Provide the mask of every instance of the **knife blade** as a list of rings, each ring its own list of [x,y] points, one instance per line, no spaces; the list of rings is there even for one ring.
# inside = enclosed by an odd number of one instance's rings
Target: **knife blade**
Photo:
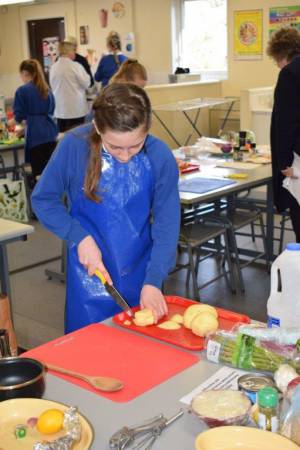
[[[94,274],[98,277],[104,286],[106,290],[112,297],[121,308],[124,312],[125,312],[131,317],[133,317],[133,313],[129,305],[126,301],[118,291],[113,285],[109,285],[106,280],[102,273],[97,269],[96,269]]]

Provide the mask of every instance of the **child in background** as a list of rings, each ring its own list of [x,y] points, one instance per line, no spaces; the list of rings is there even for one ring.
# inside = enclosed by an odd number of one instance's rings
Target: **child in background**
[[[100,61],[96,72],[94,77],[97,82],[101,82],[103,88],[108,84],[111,77],[117,72],[120,67],[122,63],[128,59],[121,51],[121,42],[120,35],[113,31],[108,34],[106,43],[109,54],[102,56]]]
[[[148,80],[146,68],[135,59],[129,59],[124,62],[116,73],[111,79],[109,84],[117,82],[133,83],[143,88],[146,86]]]
[[[20,66],[20,75],[24,85],[18,88],[15,94],[13,107],[14,115],[14,119],[10,120],[8,125],[12,126],[16,123],[26,122],[25,145],[25,162],[31,163],[33,179],[35,180],[37,176],[41,174],[51,156],[52,153],[55,148],[58,131],[57,126],[53,118],[55,103],[54,97],[45,79],[40,63],[34,59],[23,60]]]

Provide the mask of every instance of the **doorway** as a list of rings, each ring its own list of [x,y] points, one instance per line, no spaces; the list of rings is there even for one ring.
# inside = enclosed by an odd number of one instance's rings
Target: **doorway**
[[[29,42],[30,57],[38,60],[41,64],[45,74],[47,81],[49,81],[49,71],[51,66],[55,61],[58,55],[58,43],[65,38],[65,25],[63,17],[58,17],[56,18],[27,21],[27,25]]]

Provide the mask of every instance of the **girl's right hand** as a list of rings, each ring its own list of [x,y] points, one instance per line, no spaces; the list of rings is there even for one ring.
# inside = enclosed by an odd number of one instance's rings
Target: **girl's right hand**
[[[102,255],[100,250],[92,236],[89,235],[80,242],[78,246],[78,254],[79,262],[85,267],[88,272],[88,276],[93,276],[97,268],[103,275],[109,284],[111,285],[113,284],[110,276],[103,263],[102,259]]]

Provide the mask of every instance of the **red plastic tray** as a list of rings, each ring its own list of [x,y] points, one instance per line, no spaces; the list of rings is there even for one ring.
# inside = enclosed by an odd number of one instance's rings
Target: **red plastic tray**
[[[187,174],[195,171],[199,171],[200,170],[200,166],[195,164],[189,164],[189,166],[188,167],[181,170],[180,173],[183,174]]]
[[[127,314],[122,312],[113,317],[113,322],[120,326],[137,332],[175,345],[190,350],[203,350],[205,341],[204,338],[195,335],[188,329],[183,326],[177,330],[166,330],[158,328],[156,325],[144,327],[139,327],[134,324]],[[216,308],[219,315],[219,329],[230,330],[238,323],[250,323],[250,319],[248,316],[230,311],[220,308]],[[177,313],[182,315],[187,307],[193,304],[200,304],[198,302],[175,296],[166,296],[165,298],[168,305],[168,316],[160,320],[159,323],[168,320],[173,315]],[[127,325],[123,324],[125,320],[130,320],[131,324]],[[139,307],[137,307],[132,309],[135,311],[139,309]]]

